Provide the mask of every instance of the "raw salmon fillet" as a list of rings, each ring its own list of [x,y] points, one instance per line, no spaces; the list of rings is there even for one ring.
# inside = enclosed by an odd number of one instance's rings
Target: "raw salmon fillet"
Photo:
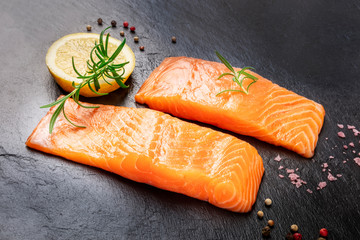
[[[313,156],[314,152],[323,123],[325,114],[324,108],[319,104],[277,85],[253,72],[247,71],[258,78],[257,82],[250,87],[248,95],[237,92],[228,92],[215,96],[220,92],[227,89],[241,89],[238,85],[232,81],[232,76],[227,76],[217,79],[221,74],[229,71],[224,64],[186,57],[171,57],[165,59],[152,73],[135,96],[135,100],[142,104],[147,104],[150,108],[166,112],[179,117],[206,123],[241,134],[252,136],[269,143],[289,149],[305,157],[309,158]],[[252,80],[244,79],[245,87]]]
[[[65,105],[66,114],[74,123],[87,126],[84,128],[75,127],[68,123],[62,115],[59,116],[52,134],[49,134],[49,121],[55,110],[54,106],[40,122],[26,142],[26,146],[45,152],[56,155],[84,164],[104,169],[135,181],[148,184],[163,189],[187,195],[202,200],[207,201],[216,206],[236,212],[246,212],[250,211],[255,201],[264,170],[262,160],[256,149],[249,144],[234,137],[217,131],[181,120],[164,113],[149,109],[141,108],[142,109],[101,105],[96,109],[87,109],[81,108],[70,98]]]

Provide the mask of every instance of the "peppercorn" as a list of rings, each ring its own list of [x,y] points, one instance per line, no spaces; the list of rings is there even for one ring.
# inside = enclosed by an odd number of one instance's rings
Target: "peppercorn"
[[[89,25],[86,26],[87,31],[91,31],[91,28],[93,28]]]
[[[321,228],[323,229],[320,229],[319,233],[321,237],[327,237],[328,236],[328,232],[326,228]]]
[[[272,200],[268,198],[266,199],[265,200],[265,205],[267,206],[271,206],[272,202]]]
[[[261,210],[257,212],[257,215],[259,219],[262,219],[264,215],[263,210],[262,212]]]
[[[135,29],[137,29],[133,26],[131,26],[130,29],[131,32],[135,32]]]
[[[327,240],[325,238],[321,237],[320,237],[316,240]]]
[[[102,25],[103,21],[102,18],[98,18],[98,19],[97,21],[99,25]]]
[[[173,35],[171,39],[173,43],[176,43],[176,37],[174,36]]]
[[[126,35],[124,33],[124,31],[120,31],[120,35],[122,36]]]
[[[274,221],[272,220],[268,220],[268,226],[273,227],[274,225]]]
[[[302,240],[302,235],[299,233],[294,233],[293,235],[293,239],[296,240]]]
[[[129,26],[129,23],[126,21],[123,22],[123,27],[126,28]]]
[[[270,236],[270,232],[271,230],[269,226],[265,226],[262,230],[262,235],[265,237],[269,237]]]
[[[114,20],[112,20],[111,23],[112,27],[116,27],[117,22]]]
[[[297,232],[298,230],[298,226],[295,224],[291,225],[291,228],[290,228],[292,232]]]
[[[144,46],[140,46],[139,49],[142,51],[144,51]]]
[[[293,239],[293,234],[289,233],[288,233],[285,238],[287,240],[293,240],[294,238]]]
[[[134,42],[136,42],[136,44],[139,40],[139,37],[135,36],[134,38]]]

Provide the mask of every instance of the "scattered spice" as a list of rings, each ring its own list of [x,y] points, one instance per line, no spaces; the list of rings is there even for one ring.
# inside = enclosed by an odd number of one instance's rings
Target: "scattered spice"
[[[176,43],[176,37],[174,36],[172,36],[171,41],[172,39],[172,43]]]
[[[271,207],[272,201],[270,198],[268,198],[266,199],[265,200],[265,205],[269,207],[270,205]]]
[[[328,177],[327,177],[329,181],[336,181],[337,179],[337,178],[333,176],[329,171],[328,173]]]
[[[137,42],[139,41],[139,37],[137,36],[134,37],[134,42],[138,43]]]
[[[290,230],[293,232],[297,232],[298,230],[298,226],[296,224],[292,224],[294,225],[291,225]]]
[[[120,31],[120,36],[124,36],[124,34],[125,36],[124,31]]]
[[[354,160],[360,167],[360,158],[359,157],[355,157]]]
[[[117,23],[115,20],[112,20],[111,22],[111,26],[114,27],[116,27]]]
[[[103,21],[102,18],[98,18],[98,19],[97,21],[99,25],[102,25]]]
[[[265,226],[262,230],[262,235],[265,237],[269,237],[270,236],[270,232],[271,230],[269,226]]]
[[[91,28],[93,28],[89,25],[86,26],[87,31],[91,31]]]
[[[323,229],[320,229],[319,233],[321,237],[325,237],[325,239],[328,235],[328,232],[326,228],[321,228]]]
[[[135,32],[135,29],[137,29],[133,26],[131,26],[130,29],[131,32]]]
[[[258,210],[257,215],[260,219],[262,219],[264,215],[263,211],[259,211]]]
[[[129,24],[127,21],[124,21],[123,23],[123,27],[126,28],[128,28]]]
[[[142,51],[144,51],[144,46],[140,46],[139,49]]]
[[[327,183],[325,182],[320,182],[318,185],[317,190],[320,190],[326,187]]]
[[[294,238],[293,239],[293,234],[292,233],[288,233],[285,238],[287,240],[293,240]]]
[[[302,235],[299,233],[294,233],[293,235],[293,239],[296,240],[301,240],[302,239]]]
[[[274,221],[272,220],[268,220],[268,225],[269,227],[273,227],[274,225]]]
[[[277,155],[274,159],[274,160],[279,162],[280,161],[283,159],[279,156],[281,155]]]
[[[345,136],[344,132],[341,131],[337,133],[338,135],[338,137],[343,138],[345,138]]]

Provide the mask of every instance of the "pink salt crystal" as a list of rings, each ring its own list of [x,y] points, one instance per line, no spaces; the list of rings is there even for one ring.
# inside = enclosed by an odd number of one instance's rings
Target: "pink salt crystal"
[[[284,175],[279,174],[278,176],[281,178],[284,178]]]
[[[329,172],[328,175],[328,177],[327,177],[329,181],[335,181],[338,179],[335,177]]]
[[[354,150],[351,152],[356,153],[356,151]]]
[[[288,177],[289,177],[291,181],[294,181],[298,179],[299,177],[300,176],[294,173],[290,173]]]
[[[357,158],[354,158],[354,160],[360,167],[360,158],[359,157],[355,157]]]
[[[354,143],[352,141],[351,143],[350,141],[349,146],[354,147],[355,147]]]
[[[321,165],[325,168],[327,168],[328,167],[328,163],[324,163]]]
[[[295,184],[296,188],[298,188],[302,186],[301,182],[296,182]]]
[[[287,169],[287,173],[293,173],[296,172],[292,169]]]
[[[359,131],[356,129],[352,129],[355,136],[358,136],[360,133],[360,131]]]
[[[328,140],[328,137],[326,137],[325,140]]]
[[[342,124],[337,124],[338,127],[342,129],[343,127],[344,129],[344,125]]]
[[[320,187],[315,188],[318,190],[320,190]]]
[[[348,149],[348,146],[347,145],[343,145],[344,150],[345,149]]]
[[[278,155],[274,158],[274,160],[279,162],[280,161],[283,159]]]
[[[313,191],[309,189],[306,190],[306,191],[311,194],[313,193]]]
[[[319,182],[317,190],[318,189],[319,190],[320,189],[324,189],[322,188],[326,187],[327,183],[326,185],[326,182]]]
[[[323,170],[322,168],[322,172],[325,172],[326,171],[325,167]]]
[[[342,177],[342,174],[336,174],[337,177]]]
[[[279,169],[280,170],[284,168],[283,166],[279,166],[278,170]]]
[[[334,159],[334,156],[329,156],[329,159]]]
[[[300,169],[298,168],[297,167],[295,171],[298,171]]]
[[[343,163],[346,163],[346,160],[344,160]]]
[[[338,137],[343,138],[345,138],[345,134],[341,131],[337,133]]]
[[[328,169],[329,172],[331,172],[331,169]]]
[[[347,128],[350,129],[355,129],[355,126],[349,125],[347,125]]]

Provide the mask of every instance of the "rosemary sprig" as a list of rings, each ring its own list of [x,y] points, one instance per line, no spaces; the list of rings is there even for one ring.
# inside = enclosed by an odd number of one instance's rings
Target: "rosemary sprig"
[[[82,105],[79,101],[80,90],[87,85],[91,91],[98,95],[106,95],[109,93],[102,93],[98,92],[100,88],[99,78],[102,78],[108,85],[113,85],[106,80],[105,77],[115,80],[118,85],[122,88],[127,88],[129,87],[122,82],[125,71],[124,66],[130,62],[118,64],[112,63],[120,53],[124,46],[126,41],[126,38],[109,58],[108,53],[109,34],[107,34],[104,44],[103,38],[105,31],[111,27],[108,27],[101,32],[98,44],[95,40],[95,45],[90,52],[90,60],[87,60],[88,71],[84,74],[79,73],[75,66],[74,57],[72,57],[72,65],[75,72],[78,76],[77,78],[82,79],[82,82],[78,84],[72,82],[74,90],[65,96],[50,104],[42,106],[40,108],[48,108],[57,105],[58,106],[51,118],[49,126],[49,133],[51,134],[58,116],[62,113],[67,121],[74,126],[84,128],[85,126],[76,125],[66,115],[64,106],[67,99],[72,98],[80,106],[84,108],[98,108],[98,106],[88,106]],[[94,61],[94,54],[98,57],[99,61]],[[95,88],[92,87],[92,83]]]
[[[231,65],[220,53],[216,51],[216,54],[220,60],[231,72],[227,72],[222,74],[217,78],[219,79],[227,75],[229,75],[233,76],[232,80],[237,83],[240,87],[242,89],[230,89],[224,90],[216,94],[216,96],[217,96],[225,92],[233,91],[234,92],[240,92],[245,94],[249,94],[249,89],[251,85],[255,83],[258,79],[258,78],[245,71],[248,69],[255,70],[254,68],[250,67],[245,67],[243,68],[239,71],[235,72],[234,68]],[[248,87],[243,86],[243,81],[247,78],[252,80],[253,81],[246,86]]]

